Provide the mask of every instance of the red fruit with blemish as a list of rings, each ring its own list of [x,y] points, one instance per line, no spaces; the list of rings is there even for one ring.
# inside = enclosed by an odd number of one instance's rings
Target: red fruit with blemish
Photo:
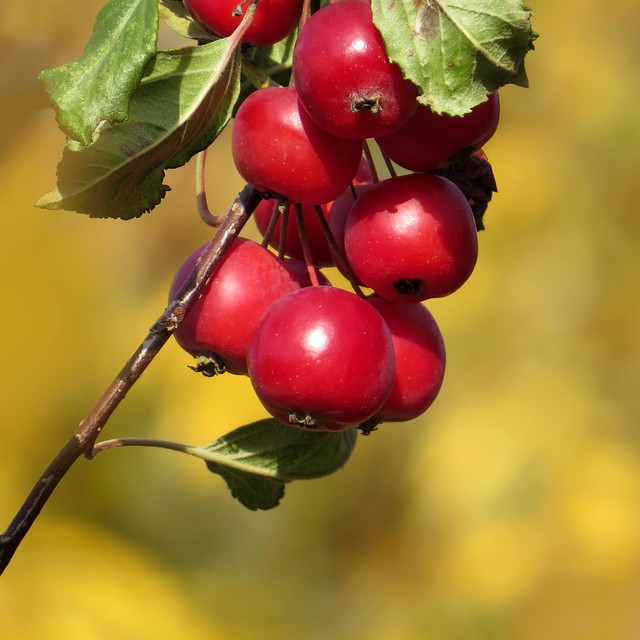
[[[431,171],[448,163],[458,153],[466,149],[475,150],[484,145],[494,134],[498,126],[500,110],[498,92],[488,95],[487,100],[473,108],[470,112],[462,116],[440,115],[433,112],[428,106],[420,105],[409,121],[398,132],[375,139],[381,150],[392,160],[401,167],[414,171]]]

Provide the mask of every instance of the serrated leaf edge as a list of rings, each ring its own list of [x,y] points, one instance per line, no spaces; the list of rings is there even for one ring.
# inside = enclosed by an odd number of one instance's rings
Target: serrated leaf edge
[[[70,70],[82,64],[84,60],[88,60],[97,36],[97,26],[103,13],[107,8],[106,4],[97,15],[92,33],[83,52],[78,58],[58,67],[41,71],[38,78],[45,85],[47,92],[51,99],[56,115],[56,120],[60,128],[68,138],[82,145],[88,145],[95,142],[98,132],[106,123],[113,124],[124,122],[126,118],[112,122],[105,119],[91,126],[86,123],[82,132],[78,131],[74,132],[68,129],[63,123],[63,110],[59,103],[55,100],[50,88],[51,78],[66,69]],[[143,61],[137,74],[137,83],[142,78],[146,64],[153,58],[153,54],[144,57]],[[126,32],[128,21],[124,21],[117,31],[118,34]],[[156,6],[156,39],[153,44],[154,51],[157,41],[157,30],[159,13]],[[94,63],[89,66],[90,70],[101,64]],[[130,13],[134,12],[138,7],[131,7]]]
[[[116,174],[132,163],[150,153],[172,136],[181,128],[187,126],[190,119],[197,110],[201,108],[205,100],[225,72],[239,77],[240,65],[240,56],[237,40],[233,35],[228,38],[197,47],[189,47],[172,50],[159,51],[157,55],[190,55],[201,52],[204,47],[219,47],[221,43],[225,43],[224,52],[220,59],[216,72],[205,86],[189,110],[184,113],[179,124],[171,129],[166,131],[150,145],[141,148],[139,152],[123,157],[121,161],[110,168],[109,175]],[[83,193],[90,191],[102,182],[105,178],[104,174],[100,174],[93,181],[83,184],[82,188],[62,195],[58,186],[38,199],[35,206],[46,209],[65,209],[65,201],[69,201]],[[177,156],[179,150],[153,169],[158,170],[173,168],[171,159]],[[131,217],[138,217],[144,213],[149,211],[159,203],[169,189],[164,185],[164,191],[157,201]],[[76,151],[67,150],[70,153],[82,153],[85,149],[89,149],[91,144]],[[114,126],[127,126],[126,122]],[[93,216],[102,217],[97,214],[89,214]],[[235,53],[236,60],[232,60]]]

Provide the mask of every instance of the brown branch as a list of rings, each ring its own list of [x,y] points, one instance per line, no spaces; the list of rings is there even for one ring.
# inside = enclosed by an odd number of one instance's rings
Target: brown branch
[[[146,337],[92,409],[82,421],[75,432],[42,474],[9,526],[0,537],[0,574],[5,570],[18,547],[57,486],[74,462],[84,454],[90,457],[96,439],[117,407],[167,341],[196,301],[202,289],[217,268],[225,252],[239,233],[260,200],[262,195],[247,184],[229,208],[221,225],[193,270],[162,315],[150,329]]]

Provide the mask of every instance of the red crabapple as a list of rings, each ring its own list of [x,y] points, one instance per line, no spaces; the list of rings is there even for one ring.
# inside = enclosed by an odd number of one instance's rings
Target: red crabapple
[[[256,8],[253,19],[243,37],[243,42],[260,46],[272,45],[290,34],[296,26],[299,19],[300,7],[300,0],[260,0]],[[236,16],[235,8],[246,6],[238,0],[184,0],[185,6],[191,15],[201,26],[217,35],[224,37],[231,35],[242,19],[244,11]]]
[[[455,291],[469,278],[476,264],[478,251],[477,233],[472,211],[464,195],[454,183],[444,178],[429,174],[412,174],[388,179],[370,188],[356,200],[347,217],[345,233],[345,253],[353,272],[363,284],[384,297],[397,300],[416,301],[445,296]]]
[[[185,350],[193,355],[211,355],[231,373],[246,374],[247,370],[246,362],[248,345],[255,325],[270,305],[276,300],[300,287],[298,280],[275,255],[253,241],[243,238],[237,238],[226,252],[217,270],[204,288],[200,297],[174,333],[176,340]],[[179,268],[170,290],[171,301],[204,250],[204,246],[191,254]]]
[[[414,171],[430,171],[445,165],[457,153],[465,149],[478,149],[492,137],[498,126],[500,109],[498,91],[488,95],[487,100],[473,108],[469,113],[458,117],[436,114],[428,106],[420,105],[409,121],[395,133],[375,139],[379,147],[388,157],[401,167]]]
[[[329,210],[328,219],[329,226],[339,248],[344,249],[344,240],[347,217],[350,210],[356,201],[360,196],[371,188],[375,186],[373,183],[365,183],[354,186],[355,196],[351,189],[347,190],[332,202]]]
[[[317,267],[334,266],[334,259],[328,241],[313,205],[302,203],[303,220],[313,264]],[[300,260],[304,260],[304,254],[294,208],[290,205],[288,209],[286,238],[284,244],[284,255]],[[339,246],[343,248],[344,222],[344,215],[334,213],[334,209],[341,211],[344,206],[353,202],[353,193],[349,186],[337,199],[319,206],[328,222],[334,218],[341,217],[341,228]],[[253,217],[257,227],[264,238],[278,202],[274,199],[268,199],[260,202],[254,212]],[[352,182],[353,188],[358,189],[360,185],[370,183],[373,178],[366,159],[362,158]],[[280,250],[282,222],[279,218],[271,233],[269,243],[276,251]],[[336,207],[336,203],[345,203]],[[335,233],[332,225],[331,230]]]
[[[380,314],[363,299],[348,291],[332,287],[317,286],[300,289],[284,297],[272,305],[262,318],[255,330],[250,344],[248,358],[249,376],[258,397],[269,412],[283,423],[300,427],[328,431],[341,431],[357,426],[375,414],[390,394],[395,374],[395,360],[390,332]]]
[[[395,352],[396,372],[391,394],[374,418],[382,422],[391,421],[405,421],[413,419],[425,412],[435,399],[442,385],[445,369],[445,349],[443,339],[439,328],[430,312],[420,303],[398,302],[379,297],[369,297],[368,301],[381,315],[390,329]]]
[[[303,220],[312,259],[316,267],[332,266],[334,262],[325,234],[312,204],[306,203],[302,205]],[[305,259],[293,205],[289,206],[288,211],[286,236],[284,244],[284,251],[285,255],[301,260]],[[264,236],[277,204],[276,200],[270,199],[261,201],[255,209],[253,216],[260,233]],[[277,252],[280,248],[282,222],[279,218],[271,235],[269,243]],[[331,203],[320,205],[326,219]]]
[[[330,133],[340,137],[361,139],[386,135],[400,128],[411,116],[418,106],[416,87],[402,76],[400,68],[388,59],[382,37],[373,22],[370,3],[359,0],[344,0],[324,7],[311,16],[300,31],[294,51],[293,73],[302,104],[316,123]]]
[[[309,274],[308,267],[304,261],[292,258],[285,258],[283,262],[286,267],[293,275],[302,288],[312,286],[311,278]],[[316,269],[316,275],[318,280],[318,284],[322,286],[332,286],[330,281],[324,273],[318,269]]]
[[[341,139],[329,134],[314,123],[299,103],[297,91],[293,87],[279,88],[270,87],[255,91],[242,104],[236,114],[232,137],[232,151],[234,161],[239,172],[246,181],[258,190],[277,196],[283,196],[293,203],[314,203],[321,204],[331,201],[346,189],[356,173],[362,153],[362,141]]]

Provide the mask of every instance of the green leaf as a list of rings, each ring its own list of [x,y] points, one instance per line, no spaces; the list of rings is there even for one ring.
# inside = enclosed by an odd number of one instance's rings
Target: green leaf
[[[299,31],[296,29],[289,35],[280,41],[270,46],[255,47],[249,50],[247,57],[264,70],[267,75],[271,76],[291,69],[293,60],[293,52]]]
[[[401,67],[405,76],[416,84],[421,91],[419,101],[430,106],[435,112],[461,116],[486,99],[487,94],[506,84],[528,85],[523,61],[536,36],[530,25],[531,13],[520,0],[399,0],[389,3],[384,0],[372,0],[374,21],[383,36],[389,57]]]
[[[211,144],[227,124],[239,93],[240,77],[240,60],[239,37],[233,36],[201,46],[159,52],[150,64],[130,102],[128,121],[102,129],[94,143],[86,147],[68,145],[58,166],[58,180],[56,189],[38,200],[37,206],[48,209],[64,209],[86,213],[92,216],[128,219],[136,217],[158,204],[168,189],[163,183],[165,169],[181,166],[195,154]]]
[[[181,0],[158,0],[160,14],[169,28],[184,37],[201,41],[208,41],[218,38],[203,28],[196,22],[192,18]]]
[[[298,32],[296,28],[293,33],[273,45],[261,47],[252,47],[246,50],[243,56],[243,75],[248,79],[242,84],[240,99],[237,104],[237,109],[247,97],[257,89],[269,86],[286,86],[290,85],[293,54]]]
[[[209,470],[220,475],[225,481],[233,497],[250,510],[267,510],[278,506],[285,493],[285,481],[246,472],[209,462],[207,466]]]
[[[58,68],[43,71],[40,76],[54,104],[59,125],[66,135],[84,145],[91,143],[98,129],[106,123],[117,123],[127,120],[130,97],[140,82],[146,66],[156,51],[158,20],[157,0],[111,0],[97,15],[93,32],[82,55],[78,59]]]
[[[267,509],[277,506],[284,493],[284,483],[294,480],[325,476],[341,468],[347,461],[355,445],[357,430],[335,433],[306,431],[285,425],[273,419],[265,419],[239,428],[204,447],[198,448],[196,455],[205,460],[209,470],[222,476],[228,484],[233,496],[249,509]],[[191,453],[197,451],[191,447]]]

